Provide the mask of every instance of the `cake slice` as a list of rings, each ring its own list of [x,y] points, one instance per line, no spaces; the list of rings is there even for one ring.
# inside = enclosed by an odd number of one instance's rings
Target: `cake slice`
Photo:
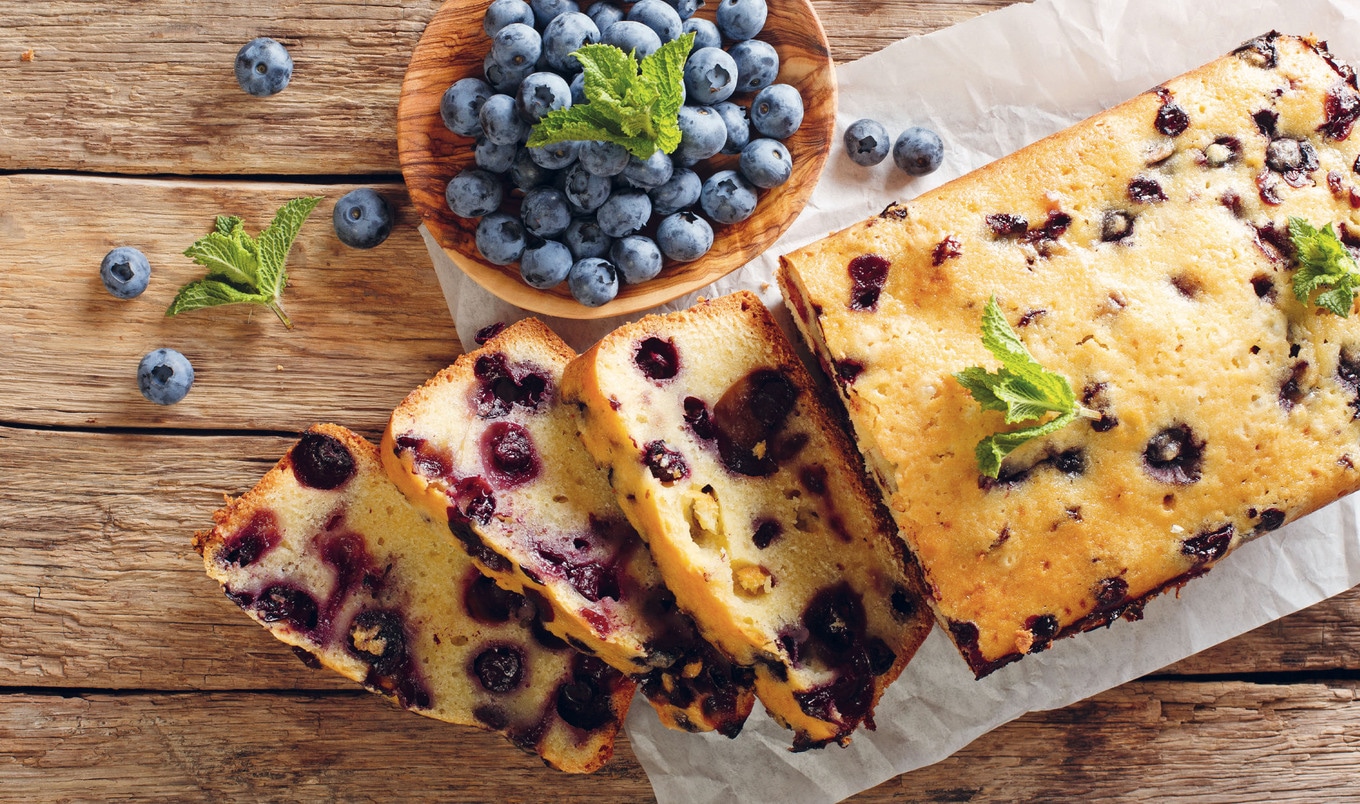
[[[538,604],[549,630],[638,680],[665,725],[688,731],[716,730],[730,737],[739,732],[754,703],[750,671],[733,664],[700,637],[687,616],[677,610],[648,550],[616,504],[607,481],[578,441],[579,414],[575,407],[559,404],[560,374],[575,353],[542,323],[531,318],[504,329],[412,393],[394,412],[383,437],[382,456],[390,476],[404,492],[447,528],[484,573],[508,590],[528,596]]]
[[[868,489],[857,454],[828,412],[808,374],[761,301],[743,291],[670,315],[650,316],[612,332],[568,367],[563,379],[563,396],[584,409],[583,441],[597,461],[608,468],[615,494],[630,520],[649,543],[666,583],[706,637],[738,663],[755,668],[757,695],[774,718],[794,730],[796,750],[846,741],[860,723],[872,724],[872,710],[886,686],[898,676],[932,626],[886,515]]]
[[[1138,619],[1148,598],[1207,571],[1242,543],[1360,488],[1360,321],[1349,295],[1326,283],[1314,292],[1294,284],[1300,270],[1289,220],[1336,226],[1332,252],[1343,277],[1360,242],[1360,137],[1352,135],[1360,104],[1354,73],[1314,40],[1271,33],[1138,97],[880,215],[784,257],[778,280],[802,332],[840,387],[859,446],[926,578],[938,617],[977,676],[1049,646],[1054,639],[1124,618]],[[1018,427],[976,402],[953,375],[969,367],[998,368],[978,334],[984,306],[994,295],[1007,322],[1039,364],[1067,378],[1079,403],[1094,413],[1015,449],[992,477],[982,472],[974,450],[982,439]]]
[[[214,514],[215,527],[194,536],[209,576],[220,583],[226,595],[312,666],[325,666],[423,716],[498,732],[555,768],[570,772],[593,772],[608,760],[636,686],[597,658],[582,655],[542,629],[528,600],[502,590],[483,578],[463,553],[443,539],[444,530],[411,505],[385,475],[375,446],[338,425],[314,426],[255,487]]]

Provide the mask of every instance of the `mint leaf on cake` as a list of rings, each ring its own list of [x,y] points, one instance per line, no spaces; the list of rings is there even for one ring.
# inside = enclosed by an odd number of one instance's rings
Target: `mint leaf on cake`
[[[1321,290],[1314,301],[1316,305],[1344,318],[1349,315],[1360,280],[1356,262],[1338,236],[1332,223],[1327,223],[1320,231],[1302,218],[1292,216],[1289,220],[1289,232],[1299,266],[1293,281],[1294,295],[1299,302],[1306,304],[1314,292]]]
[[[282,293],[287,283],[286,258],[301,227],[320,201],[321,197],[304,197],[288,201],[276,213],[271,223],[255,239],[245,232],[240,217],[217,216],[213,231],[198,240],[184,254],[208,270],[205,278],[183,285],[166,311],[167,316],[208,307],[240,303],[261,305],[270,309],[288,329],[293,326],[282,305]]]
[[[989,371],[979,366],[969,367],[953,375],[983,409],[1004,412],[1006,424],[1037,421],[1031,426],[989,436],[978,443],[975,453],[980,470],[988,477],[998,477],[1002,460],[1011,452],[1030,440],[1054,433],[1078,417],[1099,418],[1099,414],[1080,405],[1068,379],[1063,375],[1045,368],[1035,360],[1006,320],[993,296],[988,301],[982,317],[981,332],[983,344],[1003,366],[998,371]],[[1038,421],[1051,413],[1058,414],[1047,421]]]

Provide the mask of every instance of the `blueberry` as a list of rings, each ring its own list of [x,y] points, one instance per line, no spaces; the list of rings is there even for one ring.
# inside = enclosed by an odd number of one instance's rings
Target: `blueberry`
[[[576,260],[593,257],[602,257],[608,253],[612,245],[612,239],[603,232],[593,216],[584,216],[573,219],[562,238]]]
[[[565,195],[557,189],[550,187],[537,187],[526,193],[521,204],[521,217],[525,229],[532,234],[544,238],[550,238],[564,233],[571,220],[571,215]]]
[[[384,197],[371,188],[358,188],[344,195],[335,204],[332,217],[333,227],[339,240],[351,248],[366,249],[375,247],[386,240],[391,231],[393,223],[392,208]]]
[[[600,0],[591,4],[585,12],[597,26],[598,30],[603,31],[616,22],[622,21],[625,17],[625,12],[617,5],[607,0]]]
[[[151,270],[147,259],[140,250],[130,247],[117,247],[106,254],[100,265],[100,277],[108,291],[115,296],[122,299],[131,299],[144,292],[149,282]]]
[[[569,85],[570,89],[571,101],[573,105],[584,104],[588,101],[584,92],[584,72],[577,72],[572,78]]]
[[[235,62],[235,76],[241,88],[252,96],[263,97],[271,96],[283,90],[289,83],[293,69],[293,62],[289,53],[283,45],[272,38],[259,37],[242,46],[237,54]]]
[[[716,11],[716,25],[727,40],[740,41],[753,38],[763,29],[768,15],[766,0],[721,0]]]
[[[547,145],[529,147],[528,152],[532,160],[540,166],[549,170],[559,170],[566,167],[576,161],[579,147],[579,141],[564,141]]]
[[[497,64],[508,69],[520,68],[526,65],[536,64],[542,52],[542,37],[534,27],[521,23],[512,23],[500,29],[492,38],[491,54]]]
[[[446,189],[446,201],[450,209],[454,214],[464,218],[474,218],[484,216],[498,209],[503,197],[503,188],[499,178],[485,171],[478,169],[465,169],[448,182]]]
[[[700,204],[705,213],[714,221],[721,224],[733,224],[746,219],[754,212],[757,201],[756,188],[741,175],[734,170],[724,170],[713,174],[704,183],[701,191]]]
[[[692,52],[708,47],[722,47],[721,35],[713,21],[697,17],[691,17],[684,20],[682,27],[682,33],[694,33],[694,39],[692,45]]]
[[[502,174],[508,171],[513,164],[519,149],[518,144],[495,144],[483,136],[478,138],[474,150],[474,162],[478,168],[497,174]]]
[[[476,228],[475,243],[478,250],[487,261],[499,265],[505,265],[516,262],[520,257],[526,246],[525,232],[522,224],[519,220],[507,214],[496,212],[483,217]]]
[[[752,126],[758,132],[768,137],[782,140],[787,138],[797,131],[801,125],[805,113],[802,98],[797,89],[787,84],[772,84],[758,92],[751,105],[749,113]]]
[[[528,149],[522,146],[518,150],[514,161],[509,170],[507,175],[514,187],[526,192],[538,186],[552,183],[556,172],[542,167],[534,161]]]
[[[678,15],[683,21],[689,21],[701,6],[705,5],[705,0],[664,0],[667,4],[676,10]]]
[[[604,177],[611,177],[620,174],[629,163],[629,154],[624,146],[604,141],[588,141],[583,143],[578,153],[578,159],[585,170],[594,175]]]
[[[598,307],[614,299],[618,292],[619,282],[615,267],[607,260],[597,257],[589,257],[577,261],[572,267],[567,277],[568,285],[573,297],[580,303],[589,307]]]
[[[556,286],[565,280],[573,264],[573,258],[567,246],[557,240],[545,240],[525,248],[519,259],[521,275],[524,281],[532,287],[545,290]]]
[[[671,177],[674,168],[671,158],[658,149],[651,156],[644,160],[634,155],[630,156],[628,164],[623,171],[621,175],[628,184],[639,189],[648,190],[661,185]]]
[[[890,139],[884,126],[873,119],[858,119],[845,130],[844,143],[850,159],[855,163],[862,166],[871,166],[879,164],[887,156],[890,146]]]
[[[543,38],[543,51],[549,67],[562,74],[570,74],[581,71],[581,65],[574,55],[575,51],[585,44],[600,42],[601,31],[588,15],[577,12],[568,12],[553,18],[544,29]]]
[[[511,95],[517,93],[519,86],[525,78],[536,70],[536,65],[531,63],[518,67],[506,68],[496,63],[493,53],[488,53],[483,61],[484,73],[486,80],[496,93]]]
[[[655,215],[665,216],[693,206],[699,199],[703,182],[692,169],[676,168],[668,181],[648,192],[652,202],[652,210]]]
[[[615,46],[641,60],[659,49],[662,43],[657,33],[643,23],[630,20],[615,22],[601,33],[601,43]]]
[[[777,51],[768,42],[752,39],[739,42],[731,48],[730,55],[737,67],[738,77],[738,92],[754,92],[773,84],[778,75],[780,63]]]
[[[714,239],[712,227],[705,219],[691,212],[679,212],[666,217],[662,220],[657,229],[657,242],[662,252],[667,258],[680,262],[689,262],[700,258],[711,249]]]
[[[472,137],[480,137],[482,130],[477,116],[483,102],[495,92],[485,81],[475,77],[468,77],[459,80],[449,87],[441,98],[440,111],[443,122],[450,131],[463,136]]]
[[[784,184],[790,177],[792,170],[791,156],[784,144],[775,139],[761,138],[752,141],[742,150],[739,160],[739,167],[741,174],[758,187],[769,189]]]
[[[490,141],[497,144],[516,144],[526,139],[529,132],[529,125],[518,115],[515,98],[505,94],[495,94],[485,100],[478,114],[484,135]]]
[[[639,235],[630,235],[615,242],[610,251],[610,258],[623,281],[629,284],[635,284],[647,281],[657,276],[662,268],[662,254],[655,241],[650,238]]]
[[[528,25],[534,25],[534,13],[528,4],[522,0],[494,0],[488,8],[483,20],[483,29],[488,37],[494,36],[499,30],[512,23],[520,23]]]
[[[610,237],[618,238],[632,234],[645,226],[651,216],[652,210],[650,198],[644,192],[638,191],[616,193],[610,196],[596,211],[596,220],[601,230]]]
[[[579,5],[573,0],[529,0],[535,16],[536,24],[541,28],[545,27],[552,19],[563,14],[579,11]]]
[[[720,152],[727,142],[727,128],[723,119],[716,111],[706,106],[681,106],[678,115],[678,126],[681,133],[681,140],[672,156],[673,161],[680,166],[689,167]]]
[[[738,78],[737,66],[733,58],[724,49],[711,47],[693,51],[684,67],[684,80],[687,101],[691,103],[709,105],[727,100],[736,90]]]
[[[918,176],[929,174],[940,167],[943,157],[943,142],[934,131],[921,127],[911,127],[902,132],[894,143],[892,150],[894,161],[900,169],[911,175]]]
[[[517,106],[522,117],[532,123],[537,123],[550,112],[557,109],[566,108],[572,105],[570,86],[564,78],[554,72],[533,72],[522,81],[516,96]]]
[[[662,43],[671,41],[679,37],[682,31],[683,22],[675,7],[659,0],[637,0],[626,14],[626,20],[642,23],[654,31]]]
[[[735,103],[729,102],[723,102],[713,106],[714,110],[720,115],[727,129],[726,142],[720,153],[729,154],[738,154],[751,139],[751,129],[745,108]]]
[[[573,212],[579,214],[594,212],[609,198],[612,191],[612,183],[608,177],[592,174],[586,168],[582,160],[568,169],[562,180],[562,190]]]
[[[173,349],[161,348],[148,353],[141,359],[138,369],[138,386],[143,396],[150,402],[160,405],[170,405],[178,402],[186,396],[194,382],[194,372],[191,364],[184,355]]]

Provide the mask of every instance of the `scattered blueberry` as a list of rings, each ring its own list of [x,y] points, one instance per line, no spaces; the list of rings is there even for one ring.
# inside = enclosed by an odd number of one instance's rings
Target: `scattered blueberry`
[[[722,47],[721,35],[713,22],[699,17],[691,17],[684,20],[682,27],[682,33],[694,33],[692,52],[708,47]]]
[[[684,80],[687,102],[708,105],[727,100],[736,91],[738,82],[738,67],[732,56],[720,48],[705,48],[691,53],[684,70]]]
[[[596,25],[599,30],[603,31],[614,23],[622,20],[626,17],[622,8],[607,0],[600,0],[591,4],[585,12]]]
[[[574,258],[578,260],[593,257],[604,257],[612,246],[612,239],[603,232],[593,216],[584,216],[573,219],[562,239],[569,248]]]
[[[594,212],[609,198],[612,191],[612,183],[609,177],[591,174],[580,160],[566,171],[561,183],[562,190],[574,214],[582,214]]]
[[[862,166],[871,166],[879,164],[888,154],[890,147],[890,139],[886,129],[883,125],[872,119],[864,118],[856,121],[847,128],[844,135],[844,143],[850,159],[855,163]]]
[[[659,49],[662,43],[657,33],[643,23],[625,19],[610,26],[601,32],[601,43],[615,46],[641,60]]]
[[[700,258],[710,250],[713,244],[714,236],[711,225],[703,218],[690,212],[679,212],[664,218],[659,225],[657,231],[657,242],[660,249],[665,256],[678,262],[689,262]]]
[[[498,209],[502,201],[503,191],[501,182],[493,175],[483,170],[475,169],[466,169],[450,180],[446,188],[446,201],[450,209],[454,214],[464,218],[474,218],[484,216]]]
[[[786,139],[796,132],[801,125],[804,114],[802,98],[797,89],[787,84],[772,84],[758,92],[752,102],[749,112],[751,124],[755,130],[768,137],[781,140]]]
[[[671,177],[674,167],[670,157],[658,149],[644,161],[636,156],[630,156],[628,164],[620,175],[632,186],[641,189],[648,190],[661,185]]]
[[[506,214],[498,212],[483,216],[476,229],[475,242],[478,250],[487,261],[499,265],[506,265],[517,261],[526,247],[526,242],[524,228],[520,220]]]
[[[902,132],[894,143],[892,151],[894,161],[900,169],[914,176],[926,175],[938,169],[943,159],[943,143],[939,136],[932,130],[920,127],[912,127]]]
[[[748,143],[751,137],[751,129],[745,107],[731,102],[722,102],[712,107],[720,115],[727,129],[727,138],[721,153],[728,154],[738,154]]]
[[[716,25],[726,40],[739,41],[753,38],[763,29],[768,15],[766,0],[721,0],[716,11]]]
[[[565,280],[573,265],[573,258],[568,246],[556,240],[544,240],[525,249],[520,258],[520,273],[525,282],[532,287],[546,290],[556,286]]]
[[[120,299],[131,299],[143,293],[148,285],[151,271],[149,263],[142,252],[132,247],[117,247],[106,254],[101,263],[100,270],[100,277],[109,292]]]
[[[736,65],[738,74],[737,89],[742,92],[754,92],[773,84],[778,75],[780,63],[778,54],[773,46],[762,40],[751,39],[739,42],[731,48],[730,55]]]
[[[536,23],[540,28],[545,26],[554,18],[565,13],[578,12],[580,6],[573,0],[529,0],[535,16]]]
[[[519,116],[514,98],[505,94],[495,94],[485,100],[478,113],[484,136],[493,143],[502,144],[517,144],[527,138],[529,131],[529,125]]]
[[[643,191],[632,191],[612,194],[596,211],[596,220],[601,230],[610,237],[619,238],[632,234],[645,226],[651,216],[652,208],[649,196]]]
[[[534,235],[544,238],[555,237],[565,232],[571,221],[571,215],[566,196],[556,188],[544,186],[531,189],[524,197],[521,204],[521,217],[525,230]]]
[[[440,112],[445,126],[451,131],[462,136],[479,137],[483,132],[477,115],[484,101],[495,92],[487,82],[475,77],[468,77],[459,80],[448,88],[441,99]],[[522,0],[511,0],[516,3]]]
[[[586,44],[600,42],[601,30],[590,17],[579,12],[567,12],[554,17],[546,26],[543,33],[543,55],[549,68],[563,74],[570,74],[581,71],[581,65],[574,55],[575,51]]]
[[[629,161],[629,153],[622,145],[601,141],[590,141],[583,143],[578,153],[578,160],[584,169],[595,176],[612,177],[622,173]]]
[[[757,201],[756,188],[740,174],[732,170],[723,170],[712,175],[704,183],[701,191],[700,204],[705,213],[714,221],[721,224],[732,224],[745,220],[754,212]]]
[[[666,216],[690,207],[698,202],[703,182],[694,171],[687,168],[676,168],[668,181],[648,192],[652,202],[652,210],[655,215]]]
[[[568,166],[576,161],[579,145],[577,141],[564,141],[547,145],[530,147],[527,149],[530,157],[537,165],[549,170],[559,170]]]
[[[534,72],[527,76],[520,85],[516,97],[519,112],[529,123],[537,123],[551,111],[572,106],[570,86],[566,80],[555,72]]]
[[[681,140],[672,156],[673,162],[679,166],[690,167],[719,153],[727,142],[727,127],[723,118],[714,110],[706,106],[682,106],[678,113],[678,127],[681,133]]]
[[[513,164],[519,149],[518,144],[498,144],[490,141],[483,136],[478,138],[474,150],[474,162],[478,168],[496,174],[502,174],[508,171]]]
[[[250,95],[260,97],[272,96],[283,90],[289,83],[293,70],[293,62],[287,49],[275,39],[260,36],[240,48],[235,59],[235,75],[240,87]]]
[[[572,267],[567,279],[572,296],[580,303],[589,307],[599,307],[615,298],[619,288],[619,281],[615,268],[609,261],[596,257],[589,257],[577,261]]]
[[[741,174],[757,187],[768,189],[782,185],[789,179],[792,171],[792,161],[790,153],[785,145],[777,140],[762,138],[751,141],[742,151],[739,160],[739,167]]]
[[[150,402],[160,405],[169,405],[177,403],[187,395],[194,381],[194,372],[191,364],[183,354],[173,349],[159,348],[147,354],[141,359],[138,369],[138,385],[143,396]]]
[[[610,251],[610,259],[624,282],[631,284],[641,283],[657,277],[662,268],[662,254],[656,242],[650,238],[640,235],[629,235],[615,242]]]
[[[392,208],[384,197],[371,188],[358,188],[344,195],[335,204],[332,217],[334,230],[339,240],[349,247],[361,249],[373,248],[385,241],[390,233],[393,225]]]
[[[626,16],[627,20],[641,23],[654,31],[663,44],[679,37],[682,31],[683,22],[675,7],[659,0],[637,0],[629,10]]]
[[[520,23],[528,25],[534,25],[534,14],[529,4],[520,0],[494,0],[488,8],[483,20],[483,29],[487,36],[494,36],[499,30],[512,23]]]
[[[512,23],[500,29],[492,38],[491,54],[495,62],[503,68],[510,69],[520,68],[526,65],[536,65],[542,52],[542,37],[534,27],[521,23]]]

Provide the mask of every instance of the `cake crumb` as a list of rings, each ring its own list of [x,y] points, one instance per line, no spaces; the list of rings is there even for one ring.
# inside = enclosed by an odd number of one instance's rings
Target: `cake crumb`
[[[20,53],[20,62],[30,62],[34,61],[35,55],[34,49],[30,48]]]

